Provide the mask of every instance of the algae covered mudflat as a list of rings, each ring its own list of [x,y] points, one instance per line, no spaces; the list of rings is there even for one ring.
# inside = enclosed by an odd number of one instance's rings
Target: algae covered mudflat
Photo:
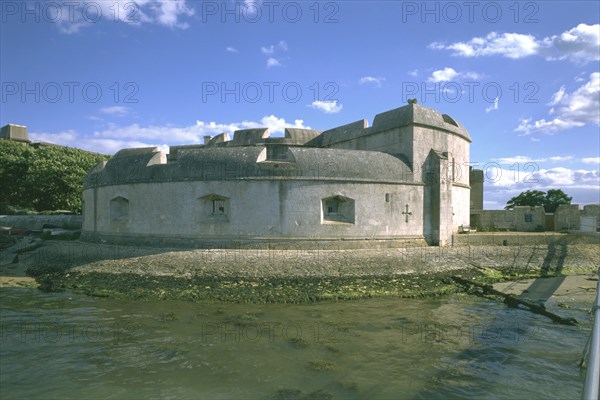
[[[595,271],[600,252],[598,245],[585,243],[524,245],[520,246],[474,246],[336,250],[293,250],[231,249],[187,250],[116,246],[69,241],[65,242],[45,242],[33,249],[19,254],[18,264],[34,277],[42,289],[49,291],[67,290],[102,297],[178,300],[209,302],[263,303],[267,302],[298,303],[326,300],[384,297],[422,297],[446,294],[462,290],[452,278],[458,276],[482,284],[488,284],[500,281],[547,276],[557,276]]]

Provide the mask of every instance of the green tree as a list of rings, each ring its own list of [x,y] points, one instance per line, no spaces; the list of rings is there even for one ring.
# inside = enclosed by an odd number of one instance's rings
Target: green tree
[[[554,213],[560,204],[571,204],[572,197],[570,197],[560,189],[550,189],[546,194],[545,199],[544,206],[546,213]]]
[[[510,199],[504,209],[512,209],[516,206],[540,206],[544,205],[545,192],[536,190],[528,190],[525,192],[523,192],[517,196]]]
[[[547,193],[539,190],[528,190],[510,199],[504,209],[512,209],[516,206],[543,206],[547,213],[554,213],[560,204],[570,204],[573,197],[570,197],[560,189],[550,189]]]
[[[5,211],[8,206],[31,209],[39,211],[60,209],[80,212],[82,204],[81,196],[83,181],[88,171],[98,163],[109,158],[103,155],[92,153],[77,149],[57,146],[47,146],[37,149],[7,140],[0,140],[0,181],[2,185],[2,194],[0,198],[0,211]]]
[[[19,208],[26,208],[29,202],[26,195],[26,188],[24,178],[25,177],[35,151],[32,147],[6,140],[0,140],[0,211],[5,211],[8,206],[13,206]]]

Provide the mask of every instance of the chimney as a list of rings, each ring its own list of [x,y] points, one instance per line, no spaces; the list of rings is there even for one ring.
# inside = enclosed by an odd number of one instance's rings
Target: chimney
[[[208,144],[208,143],[212,138],[213,137],[209,135],[205,135],[203,138],[204,140],[204,144]]]

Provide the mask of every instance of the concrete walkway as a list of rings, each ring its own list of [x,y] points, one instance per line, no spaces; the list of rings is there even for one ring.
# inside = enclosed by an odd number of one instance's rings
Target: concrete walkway
[[[510,294],[539,305],[544,306],[547,310],[560,315],[566,309],[574,308],[583,304],[592,304],[595,298],[598,281],[598,274],[592,273],[587,274],[574,275],[523,280],[517,281],[497,283],[493,285],[494,289],[506,294]]]

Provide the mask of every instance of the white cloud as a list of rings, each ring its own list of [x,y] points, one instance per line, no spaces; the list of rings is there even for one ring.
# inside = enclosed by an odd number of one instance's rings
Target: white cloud
[[[56,133],[32,132],[30,135],[33,141],[42,141],[60,145],[67,146],[104,154],[113,154],[124,148],[147,147],[154,147],[158,144],[152,144],[135,140],[129,140],[125,138],[87,138],[73,130],[68,130]],[[159,145],[162,148],[169,147],[164,144]]]
[[[454,87],[450,86],[445,86],[441,88],[441,92],[447,94],[453,95],[457,92]]]
[[[409,70],[408,75],[415,77],[417,77],[419,72],[419,70],[417,69],[415,69],[410,71]]]
[[[268,47],[261,47],[261,52],[266,55],[269,56],[275,53],[275,49],[274,45],[272,45]]]
[[[505,205],[505,204],[495,200],[485,200],[484,199],[483,204],[485,210],[490,210],[503,209]]]
[[[487,113],[491,111],[498,110],[499,108],[499,96],[497,96],[492,104],[493,105],[491,105],[485,109],[486,113]]]
[[[491,160],[496,161],[502,164],[526,163],[543,161],[546,159],[533,159],[527,156],[516,155],[518,156],[500,158],[496,158]]]
[[[466,57],[474,57],[494,55],[501,55],[510,58],[516,59],[532,55],[537,53],[539,45],[533,36],[514,33],[505,33],[501,35],[495,32],[491,32],[486,37],[476,37],[467,42],[458,42],[453,44],[447,45],[437,42],[430,44],[429,47],[435,49],[444,49],[454,51],[454,55]]]
[[[261,53],[267,56],[267,60],[266,64],[267,68],[278,66],[282,66],[280,53],[288,51],[288,46],[285,41],[281,40],[277,45],[271,45],[267,47],[261,47]]]
[[[247,6],[258,5],[262,4],[262,1],[260,0],[244,0],[244,4]]]
[[[430,82],[436,82],[451,81],[459,74],[452,68],[447,67],[442,70],[437,70],[433,72],[431,77],[427,80]]]
[[[304,125],[304,121],[299,119],[294,120],[293,124],[288,123],[282,118],[278,118],[273,115],[269,115],[271,116],[266,116],[261,119],[261,126],[269,128],[271,134],[276,133],[284,134],[285,128],[289,128],[310,129],[310,127]]]
[[[566,92],[564,84],[556,93],[554,93],[550,101],[547,105],[552,106],[559,104],[563,99]]]
[[[587,164],[596,164],[600,165],[600,157],[591,157],[587,158],[582,158],[581,161],[582,163]]]
[[[577,63],[585,63],[600,59],[600,53],[598,49],[600,45],[600,24],[593,25],[579,24],[578,26],[560,34],[540,39],[536,39],[533,35],[528,34],[510,33],[499,34],[493,31],[484,37],[476,37],[466,42],[458,42],[450,44],[446,44],[439,42],[434,42],[429,45],[430,49],[451,50],[455,56],[468,57],[475,57],[496,55],[514,59],[518,59],[534,55],[544,56],[547,60],[570,60]]]
[[[555,167],[557,168],[545,169],[541,169],[538,173],[533,175],[539,180],[539,184],[545,187],[595,187],[600,189],[600,175],[598,171],[584,170],[574,170],[562,167]]]
[[[525,118],[521,119],[519,125],[514,130],[523,134],[540,133],[552,134],[561,131],[576,127],[581,127],[587,124],[593,124],[600,125],[600,73],[595,72],[590,75],[589,81],[570,94],[562,87],[554,94],[548,105],[557,106],[549,111],[549,114],[557,116],[551,120],[542,119],[532,122],[532,118]]]
[[[226,51],[229,52],[234,53],[238,53],[238,50],[236,48],[229,46],[227,48],[226,46]]]
[[[273,115],[263,116],[258,122],[248,121],[225,123],[198,121],[193,125],[183,127],[167,126],[141,126],[137,123],[126,126],[119,126],[109,123],[105,129],[94,132],[90,135],[84,135],[73,130],[68,130],[56,133],[38,132],[31,132],[30,136],[33,141],[44,141],[65,146],[74,147],[105,154],[113,154],[122,148],[143,147],[159,147],[165,151],[173,144],[192,144],[201,143],[205,135],[214,135],[226,132],[232,135],[235,130],[267,127],[273,135],[284,134],[285,128],[292,128],[311,129],[299,118],[288,124],[284,118],[279,118]],[[168,138],[168,143],[165,143],[165,138]]]
[[[463,77],[463,78],[471,80],[477,80],[482,78],[482,75],[478,73],[474,72],[467,72],[459,74]]]
[[[596,170],[572,169],[564,167],[545,168],[539,169],[534,165],[528,168],[512,168],[508,169],[500,168],[491,165],[486,170],[486,175],[484,186],[499,188],[510,188],[516,190],[546,190],[554,188],[560,188],[566,191],[568,188],[591,189],[600,190],[600,172]]]
[[[475,80],[480,78],[482,76],[475,72],[459,72],[450,67],[445,68],[440,70],[435,70],[432,74],[428,79],[429,82],[437,83],[438,82],[444,82],[456,80],[460,78],[461,79]]]
[[[585,72],[581,72],[573,79],[577,82],[584,82],[587,74]]]
[[[56,7],[60,7],[60,17],[57,22],[60,32],[67,34],[77,33],[83,28],[93,26],[99,20],[103,19],[108,21],[115,22],[136,26],[146,23],[160,25],[172,28],[185,29],[189,27],[188,22],[182,22],[182,18],[194,16],[194,10],[188,6],[186,0],[128,0],[94,1],[85,0],[80,2],[55,2]]]
[[[118,116],[124,116],[128,114],[129,112],[129,108],[124,106],[112,106],[108,107],[105,107],[100,110],[101,113]]]
[[[372,84],[376,86],[376,87],[380,87],[382,86],[382,82],[385,81],[385,77],[364,76],[359,79],[359,84]]]
[[[313,108],[324,112],[325,113],[337,113],[341,111],[343,107],[343,105],[339,103],[338,103],[337,99],[332,101],[315,101],[311,104],[309,106]]]
[[[541,158],[533,158],[526,156],[516,155],[518,156],[491,159],[501,164],[513,164],[517,163],[522,164],[526,163],[549,162],[562,162],[571,160],[574,158],[571,156],[553,156]]]
[[[548,157],[548,160],[554,162],[560,162],[572,160],[573,157],[571,156],[551,156],[553,157]]]
[[[567,130],[576,127],[584,126],[584,124],[578,122],[565,120],[558,118],[548,121],[544,119],[532,122],[532,118],[524,118],[519,120],[519,125],[513,130],[517,132],[523,132],[524,134],[537,133],[543,133],[552,134],[563,130]]]
[[[281,63],[275,58],[271,57],[267,59],[267,68],[278,66],[281,66]]]
[[[172,28],[176,27],[184,29],[190,26],[189,24],[180,22],[179,19],[180,16],[192,16],[195,12],[186,6],[186,0],[156,0],[158,4],[152,7],[156,13],[156,19],[158,23]]]
[[[599,50],[600,46],[600,25],[587,25],[582,23],[568,31],[563,32],[562,34],[543,39],[544,48],[543,52],[547,59],[553,60],[556,59],[561,60],[568,59],[575,62],[584,63],[593,60],[600,60]]]

